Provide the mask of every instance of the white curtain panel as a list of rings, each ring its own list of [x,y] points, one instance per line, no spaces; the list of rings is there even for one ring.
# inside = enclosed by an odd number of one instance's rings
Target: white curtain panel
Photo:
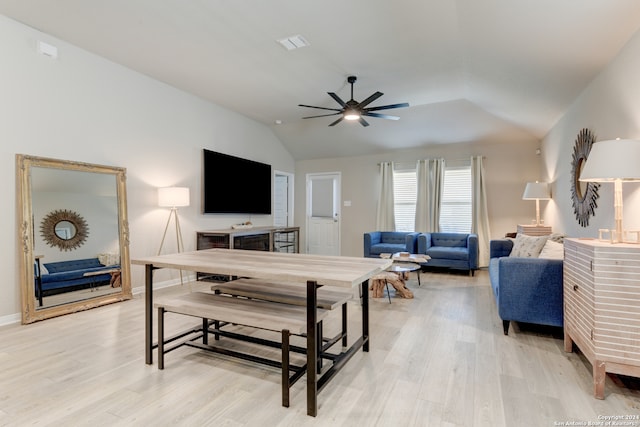
[[[472,188],[472,232],[478,234],[479,254],[479,259],[478,261],[479,267],[487,267],[489,263],[489,250],[490,232],[487,203],[486,198],[486,189],[482,156],[473,156],[471,160]]]
[[[417,161],[417,189],[416,208],[415,231],[424,232],[439,232],[439,220],[444,178],[445,163],[444,159],[426,159]]]
[[[381,231],[395,231],[394,197],[393,172],[393,162],[382,162],[379,166],[381,180],[380,181],[380,193],[377,212],[376,225],[376,230]]]

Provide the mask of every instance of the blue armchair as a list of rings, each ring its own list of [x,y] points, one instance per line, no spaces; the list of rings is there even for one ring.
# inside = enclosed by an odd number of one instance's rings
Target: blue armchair
[[[433,233],[423,233],[418,236],[418,253],[428,255],[431,259],[423,266],[428,267],[445,267],[460,270],[468,270],[472,276],[478,268],[479,248],[477,235],[472,233],[453,233],[435,232]]]
[[[416,243],[419,232],[375,231],[364,233],[364,257],[379,258],[381,253],[390,253],[403,252],[416,253]]]
[[[563,260],[554,259],[508,257],[513,247],[513,241],[508,239],[490,240],[490,261],[489,270],[490,280],[500,317],[503,321],[504,334],[508,335],[509,326],[511,321],[561,327],[563,326]]]

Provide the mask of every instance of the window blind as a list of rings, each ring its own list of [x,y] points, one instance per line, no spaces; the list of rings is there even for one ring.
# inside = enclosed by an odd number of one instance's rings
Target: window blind
[[[416,202],[417,192],[417,180],[415,170],[403,170],[401,171],[394,171],[394,203],[395,225],[396,231],[405,231],[409,232],[414,231],[415,223]]]
[[[455,232],[468,233],[471,231],[472,213],[472,198],[471,169],[469,165],[462,167],[447,167],[445,171],[443,193],[439,221],[440,231],[445,232]]]

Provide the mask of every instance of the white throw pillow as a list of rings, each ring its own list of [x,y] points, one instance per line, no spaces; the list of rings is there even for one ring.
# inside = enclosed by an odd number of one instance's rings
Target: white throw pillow
[[[105,266],[109,266],[119,264],[120,260],[119,259],[119,255],[116,253],[102,253],[97,255],[100,263]]]
[[[562,260],[564,257],[564,244],[554,241],[548,239],[539,255],[539,258],[552,259],[558,259]]]
[[[509,256],[512,257],[528,257],[537,258],[548,239],[548,236],[530,236],[522,234],[517,234],[513,248]]]

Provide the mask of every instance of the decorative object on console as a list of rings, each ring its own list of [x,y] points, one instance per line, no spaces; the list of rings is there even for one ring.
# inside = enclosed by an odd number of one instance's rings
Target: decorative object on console
[[[173,216],[175,219],[175,225],[177,244],[177,252],[182,252],[184,248],[180,224],[179,225],[178,207],[184,207],[189,206],[190,202],[189,192],[189,188],[185,187],[166,187],[158,189],[158,205],[161,207],[170,207],[170,211],[158,252],[157,254],[160,255],[171,220]],[[180,270],[181,285],[183,283],[182,270]]]
[[[536,204],[536,226],[541,226],[540,213],[540,200],[551,200],[551,195],[548,183],[535,181],[527,183],[522,198],[524,200],[535,200]]]
[[[577,221],[583,227],[587,227],[589,223],[589,218],[593,215],[597,205],[596,201],[599,196],[598,192],[599,184],[594,182],[582,183],[579,180],[581,172],[588,157],[595,139],[591,132],[585,128],[579,132],[575,142],[571,166],[571,194],[572,202]]]
[[[589,159],[582,170],[578,180],[589,183],[598,182],[614,182],[615,229],[611,231],[611,242],[622,243],[624,239],[623,222],[623,205],[622,182],[635,182],[640,181],[640,168],[637,164],[640,160],[640,140],[617,139],[597,142],[593,145]]]
[[[249,221],[238,224],[235,224],[230,227],[233,229],[249,229],[253,227],[253,226],[252,222]]]

